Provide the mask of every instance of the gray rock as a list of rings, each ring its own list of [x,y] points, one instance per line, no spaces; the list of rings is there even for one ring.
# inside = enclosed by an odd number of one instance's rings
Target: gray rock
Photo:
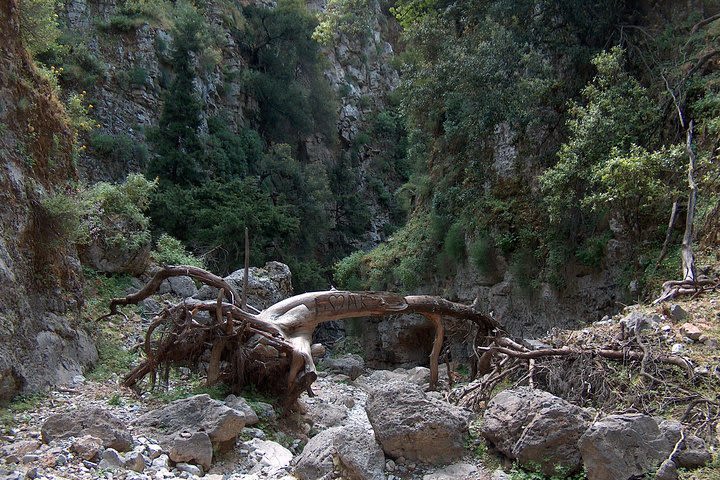
[[[160,456],[156,458],[152,461],[151,465],[153,469],[161,469],[165,468],[165,469],[169,468],[169,456],[166,454],[161,454]]]
[[[104,447],[114,448],[119,451],[126,451],[132,449],[132,436],[124,424],[110,413],[100,408],[91,407],[78,411],[72,411],[51,416],[46,420],[41,429],[42,440],[46,443],[58,438],[79,437],[85,435],[91,435],[100,439]]]
[[[178,435],[173,439],[169,454],[169,459],[177,463],[185,463],[192,462],[203,466],[206,470],[210,468],[212,462],[213,452],[213,447],[209,437],[205,432],[196,432],[188,436]],[[155,465],[157,459],[152,463]],[[163,457],[162,454],[159,459]]]
[[[366,405],[367,414],[376,436],[385,453],[392,457],[403,457],[409,460],[431,463],[446,463],[460,458],[464,451],[464,442],[468,432],[469,412],[427,396],[419,386],[402,382],[392,382],[378,385],[370,390]]]
[[[275,421],[277,418],[277,414],[274,409],[272,405],[264,402],[256,402],[254,405],[254,409],[256,413],[260,420],[271,421]]]
[[[455,480],[459,479],[468,480],[482,480],[485,478],[484,473],[479,470],[477,466],[467,463],[456,463],[435,471],[434,472],[423,476],[423,480]]]
[[[112,273],[127,273],[133,275],[140,275],[146,270],[150,263],[151,246],[149,241],[130,250],[124,245],[115,245],[105,241],[105,235],[92,237],[90,243],[78,246],[81,262],[99,272]],[[133,229],[132,225],[115,226],[110,230],[117,230],[124,235],[128,235]]]
[[[69,449],[82,459],[92,461],[98,457],[103,444],[102,440],[91,435],[85,435],[74,441]]]
[[[561,465],[573,472],[581,467],[580,453],[576,445],[578,440],[591,423],[593,417],[589,412],[547,392],[540,390],[521,387],[500,392],[489,402],[485,412],[482,433],[498,450],[511,459],[516,459],[523,465],[538,464],[546,475],[553,475],[556,465]]]
[[[385,464],[385,458],[382,450],[376,440],[372,429],[358,425],[347,426],[330,428],[318,434],[309,441],[299,456],[294,460],[295,470],[295,475],[302,480],[313,480],[331,477],[336,466],[340,469],[345,477],[355,480],[385,480],[384,468]],[[336,465],[333,459],[338,459]]]
[[[188,276],[179,276],[175,277],[170,277],[161,284],[159,289],[159,293],[170,293],[179,297],[184,298],[192,297],[193,295],[197,294],[198,290],[192,278]]]
[[[325,358],[319,364],[330,372],[343,374],[348,376],[352,380],[354,380],[362,374],[364,370],[364,362],[363,358],[355,354],[347,354],[334,358]]]
[[[127,454],[125,458],[124,465],[125,468],[136,472],[141,472],[146,468],[146,463],[141,452],[134,451]]]
[[[203,476],[203,469],[197,466],[185,463],[178,463],[175,468],[182,472],[186,472],[192,475],[199,476],[197,477]]]
[[[249,472],[258,474],[262,472],[268,476],[270,476],[274,473],[288,468],[293,457],[293,453],[278,443],[273,441],[254,438],[250,441],[245,443],[253,450],[253,454],[257,459],[257,463]]]
[[[671,460],[665,460],[660,466],[657,471],[655,475],[655,480],[678,480],[678,476],[677,465]]]
[[[673,420],[662,420],[659,424],[659,428],[668,440],[673,449],[676,444],[678,444],[678,448],[672,459],[678,467],[692,469],[701,467],[707,464],[712,460],[712,456],[705,443],[702,439],[694,435],[685,432],[684,436],[680,434],[683,428],[681,423]],[[682,442],[678,443],[682,437]]]
[[[621,319],[620,322],[625,325],[626,332],[630,334],[638,329],[652,328],[660,323],[662,319],[657,315],[649,315],[641,312],[633,311],[628,315]]]
[[[579,446],[583,461],[589,477],[595,480],[624,480],[636,476],[641,476],[656,469],[669,455],[674,446],[652,417],[642,414],[626,414],[622,415],[611,415],[595,422],[580,439]]]
[[[680,321],[685,320],[689,316],[687,312],[681,306],[677,304],[673,304],[670,308],[670,314],[671,318],[675,321]]]
[[[216,447],[225,442],[234,441],[245,425],[245,418],[243,413],[228,407],[221,402],[213,399],[207,394],[203,394],[175,401],[157,410],[147,413],[135,421],[135,425],[143,425],[157,428],[166,436],[174,437],[176,433],[184,431],[193,432],[205,432],[209,438]]]
[[[107,448],[102,454],[102,458],[99,464],[99,468],[114,469],[122,468],[125,464],[125,458],[116,450],[112,448]]]
[[[226,397],[224,401],[225,405],[229,407],[238,411],[242,412],[245,417],[245,426],[251,426],[259,423],[259,418],[257,414],[247,402],[244,398],[235,396],[231,394]]]
[[[259,309],[263,309],[286,298],[292,296],[291,272],[288,266],[279,262],[272,261],[265,264],[264,268],[253,267],[249,268],[247,300],[249,305]],[[234,272],[223,279],[240,293],[242,293],[243,285],[244,270],[240,269]],[[218,290],[204,285],[193,297],[204,300],[216,299]]]

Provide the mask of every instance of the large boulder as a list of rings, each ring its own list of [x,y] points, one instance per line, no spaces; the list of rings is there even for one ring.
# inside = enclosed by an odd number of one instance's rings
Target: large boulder
[[[320,366],[330,372],[343,374],[348,376],[352,380],[354,380],[362,374],[364,369],[364,362],[363,358],[355,354],[346,354],[341,356],[333,358],[325,358],[320,362]]]
[[[385,464],[385,457],[370,426],[365,427],[356,424],[346,426],[330,428],[313,437],[306,445],[301,455],[295,459],[295,475],[302,480],[316,480],[333,478],[336,460],[345,478],[352,480],[385,480],[384,468]]]
[[[654,418],[643,414],[623,414],[621,415],[611,415],[595,422],[580,438],[579,446],[583,461],[589,477],[594,480],[624,480],[641,476],[656,469],[670,454],[674,446],[668,434],[662,431]]]
[[[579,470],[581,463],[581,455],[576,443],[590,425],[592,418],[591,413],[547,392],[525,387],[501,391],[489,403],[484,415],[483,436],[505,455],[525,465],[535,464],[539,466],[546,475],[553,475],[557,466],[561,466],[571,471]]]
[[[171,442],[169,453],[169,458],[176,463],[187,463],[191,462],[200,465],[206,470],[210,468],[212,462],[213,452],[213,448],[211,440],[207,433],[203,432],[197,432],[191,433],[183,432],[175,435]]]
[[[248,273],[248,282],[247,301],[249,305],[262,310],[286,298],[292,296],[293,292],[290,270],[288,266],[279,262],[272,261],[265,264],[264,268],[250,267]],[[224,280],[241,294],[243,289],[244,270],[240,269],[223,278]],[[208,286],[203,286],[193,298],[203,300],[217,299],[218,290]]]
[[[195,442],[200,442],[200,438],[192,437],[197,432],[207,436],[213,448],[222,451],[234,445],[237,437],[245,426],[245,415],[240,411],[230,408],[221,402],[213,399],[208,394],[202,394],[172,402],[164,407],[146,414],[136,420],[134,424],[151,427],[159,430],[159,441],[171,450],[176,447],[180,451],[187,451],[188,438],[195,438]]]
[[[460,458],[464,452],[464,442],[467,437],[470,415],[467,411],[426,395],[420,386],[404,382],[394,382],[378,385],[370,390],[366,405],[367,414],[376,436],[386,454],[392,457],[403,457],[408,460],[434,464],[451,462]]]
[[[80,411],[76,410],[54,415],[46,420],[41,429],[42,441],[48,443],[55,439],[61,439],[73,436],[77,438],[89,435],[100,440],[105,448],[112,448],[119,451],[126,451],[132,448],[132,436],[124,424],[110,413],[100,408],[90,408]]]

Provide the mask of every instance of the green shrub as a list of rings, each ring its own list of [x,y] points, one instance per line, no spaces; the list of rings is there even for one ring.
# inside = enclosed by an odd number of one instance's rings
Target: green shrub
[[[19,3],[20,33],[24,46],[34,55],[46,51],[54,46],[60,35],[58,23],[58,16],[55,10],[57,6],[57,0],[23,0]]]
[[[152,254],[153,259],[157,262],[164,265],[189,265],[204,268],[202,260],[189,253],[181,241],[166,234],[162,234],[158,240]]]
[[[473,264],[481,273],[485,274],[490,273],[493,267],[493,245],[491,239],[486,236],[480,236],[469,246],[469,257]]]
[[[81,196],[62,193],[56,193],[45,198],[40,202],[43,212],[42,226],[49,232],[41,239],[51,245],[58,245],[66,243],[85,243],[89,238],[90,232],[88,223],[83,220],[86,214],[86,205]]]
[[[91,147],[97,155],[122,165],[130,165],[134,160],[134,163],[144,166],[148,159],[149,154],[146,144],[138,141],[124,134],[114,135],[96,133],[91,135],[89,143]]]
[[[365,284],[360,280],[363,276],[362,265],[365,252],[361,251],[357,251],[337,262],[334,267],[334,279],[339,288],[350,290],[364,290]]]
[[[452,262],[456,264],[465,259],[466,253],[465,237],[462,223],[456,222],[451,225],[446,234],[444,239],[442,253]]]

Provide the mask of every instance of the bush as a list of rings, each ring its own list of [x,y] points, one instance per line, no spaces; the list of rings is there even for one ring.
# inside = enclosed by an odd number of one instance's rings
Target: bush
[[[491,239],[485,236],[480,236],[469,246],[469,256],[473,264],[481,273],[485,274],[490,273],[493,267],[493,247]]]
[[[462,223],[456,222],[448,229],[443,242],[443,253],[447,259],[456,264],[464,260],[466,253],[465,238]]]
[[[167,265],[189,265],[204,268],[204,264],[202,260],[187,252],[185,247],[180,240],[163,233],[157,241],[156,246],[152,253],[153,259],[160,264]]]
[[[143,165],[148,161],[148,150],[147,146],[126,135],[113,135],[97,133],[90,136],[90,145],[97,155],[111,161],[124,165],[128,165],[132,163]]]
[[[334,267],[334,280],[340,288],[351,290],[362,290],[366,287],[362,280],[363,276],[362,268],[363,260],[366,253],[362,251],[357,251],[337,262]]]
[[[19,2],[20,8],[19,14],[20,20],[20,32],[23,43],[33,56],[52,48],[60,35],[60,31],[58,25],[58,16],[55,11],[57,4],[57,0],[23,0]]]

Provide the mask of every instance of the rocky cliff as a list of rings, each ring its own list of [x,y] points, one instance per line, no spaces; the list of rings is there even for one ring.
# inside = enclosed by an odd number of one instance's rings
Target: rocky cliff
[[[64,110],[51,87],[36,71],[20,41],[17,1],[11,0],[0,4],[0,133],[0,155],[3,159],[0,174],[0,327],[0,401],[5,401],[20,391],[36,390],[47,385],[68,381],[98,356],[95,349],[75,322],[82,299],[82,274],[74,247],[63,239],[60,221],[43,201],[54,192],[63,190],[76,176],[72,158],[73,139]]]

